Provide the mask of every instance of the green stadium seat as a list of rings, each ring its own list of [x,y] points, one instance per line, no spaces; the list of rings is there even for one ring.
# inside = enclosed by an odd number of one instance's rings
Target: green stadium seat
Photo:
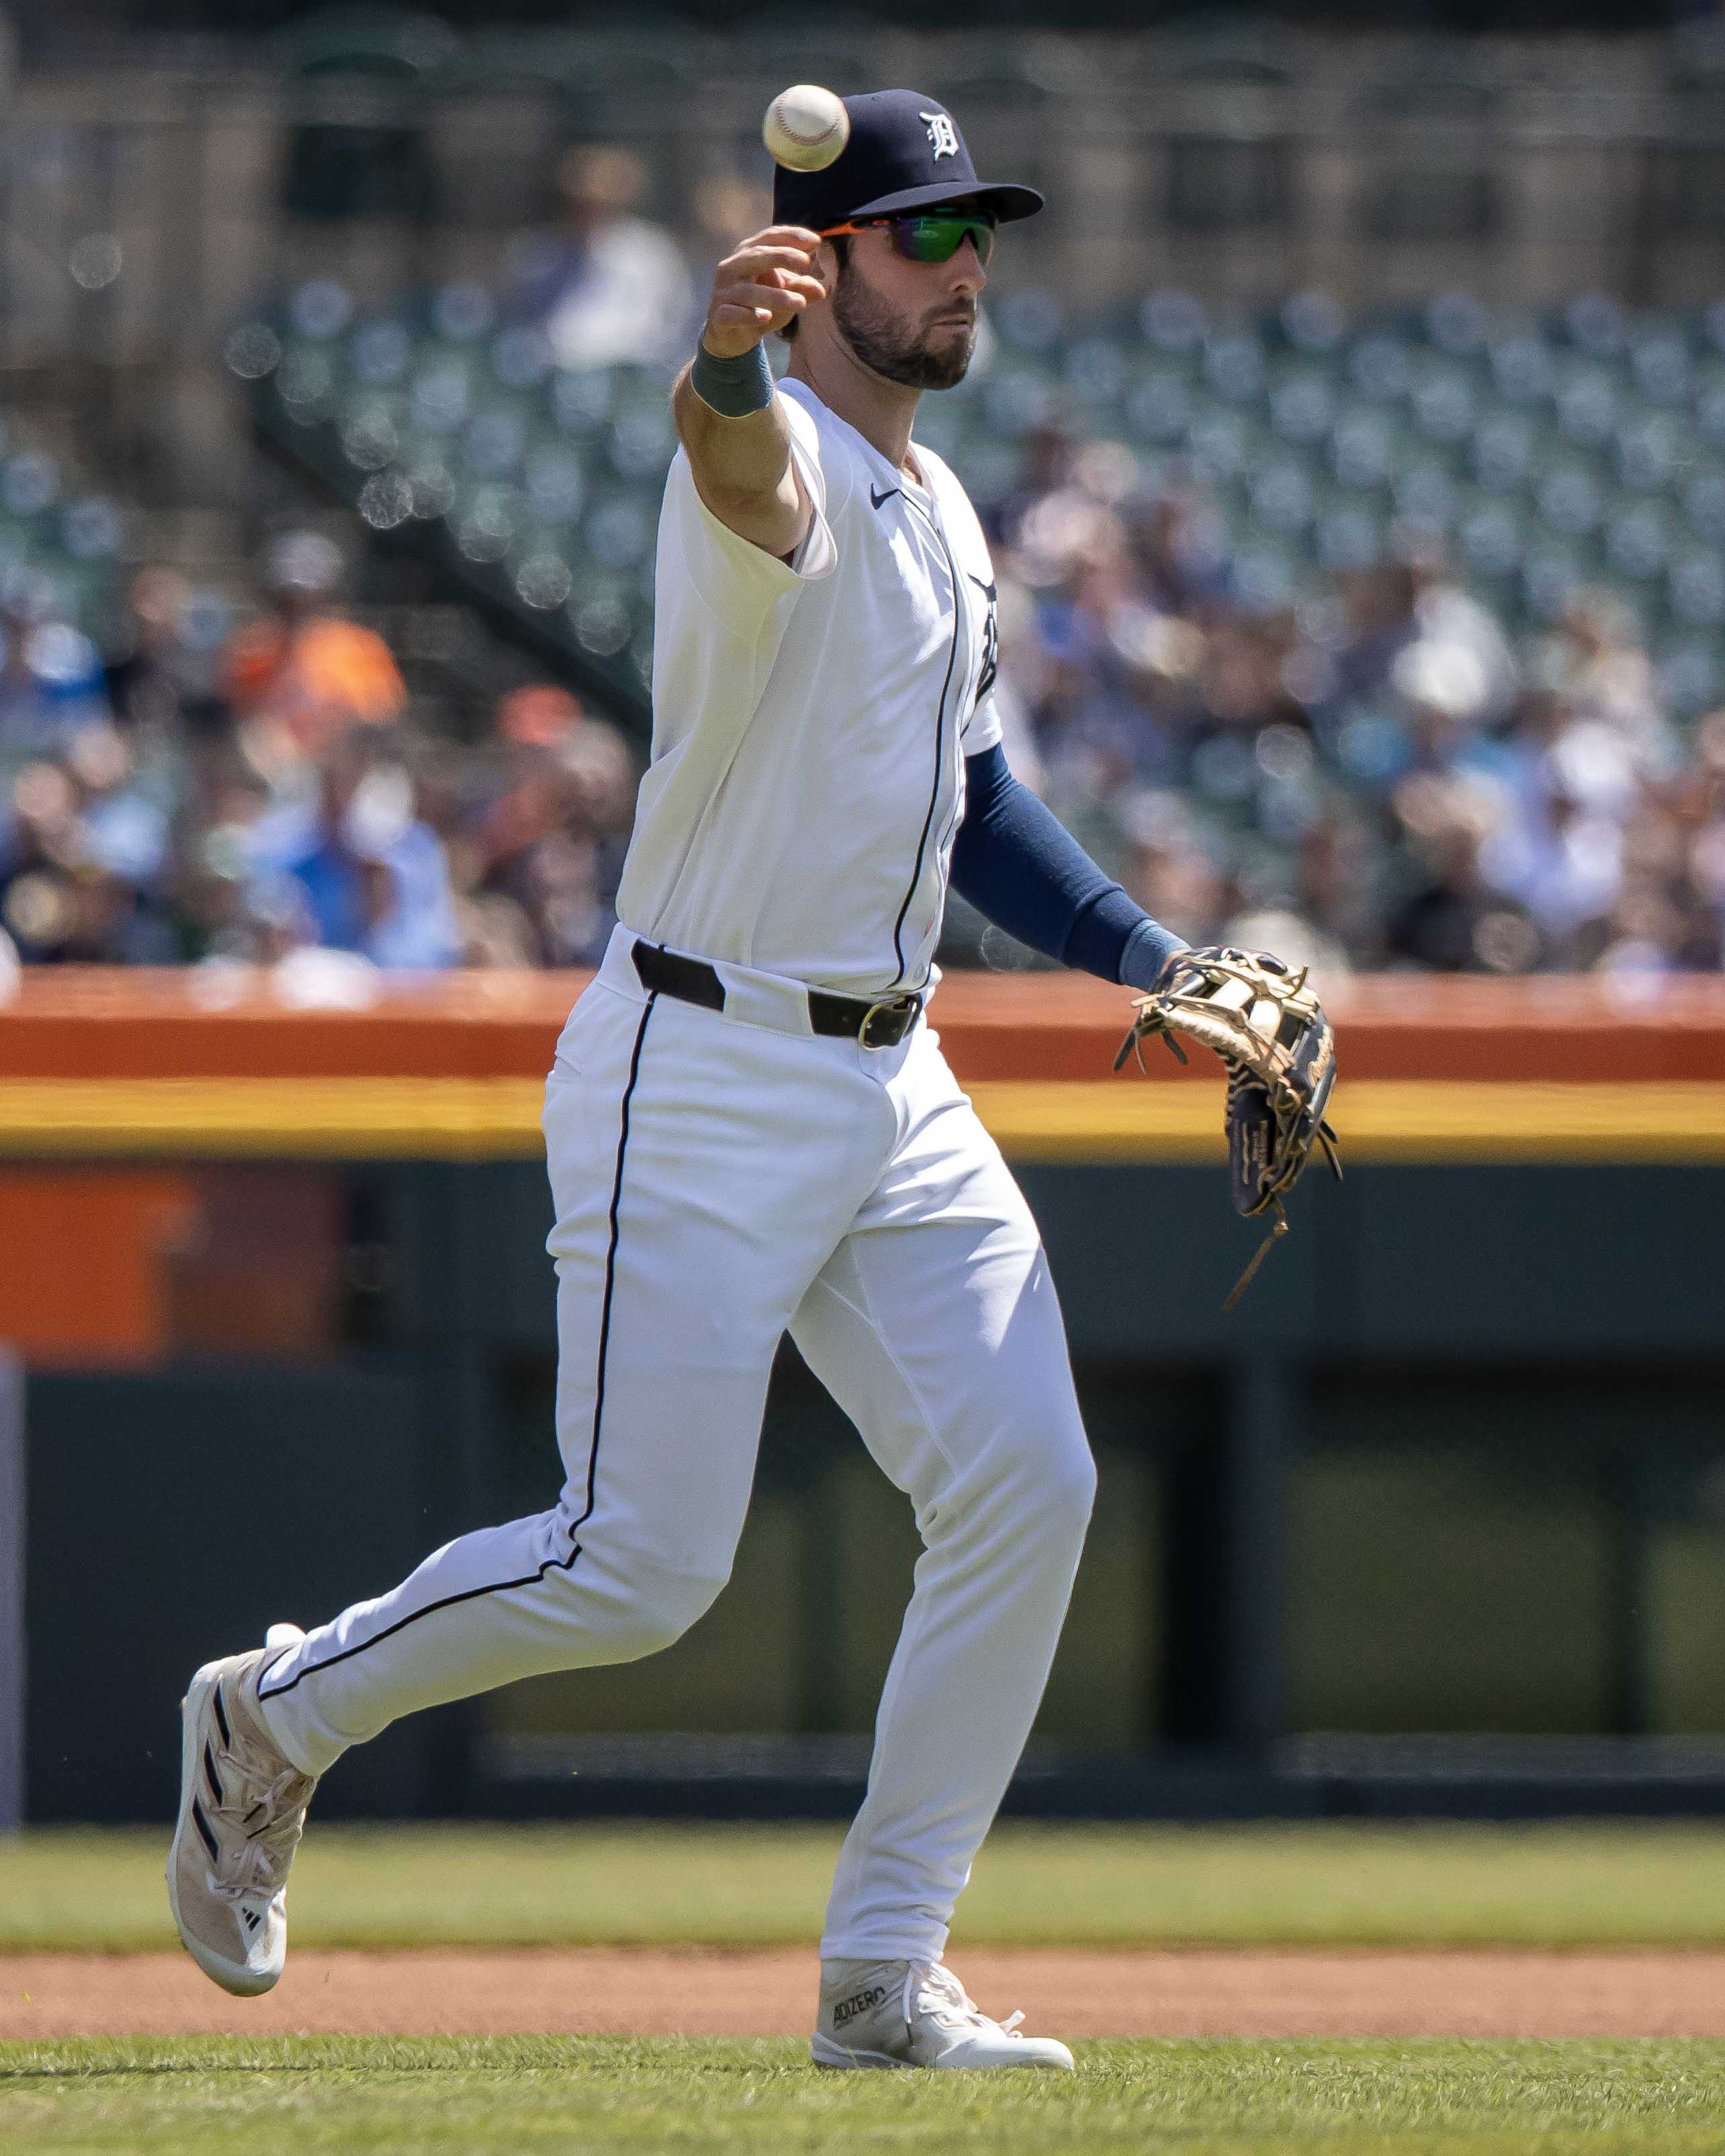
[[[1061,406],[1056,383],[1041,373],[1014,364],[992,372],[983,388],[983,401],[990,428],[997,437],[1011,441],[1021,440],[1056,416]]]
[[[1266,361],[1262,346],[1255,335],[1236,329],[1214,335],[1205,344],[1203,358],[1203,375],[1205,384],[1212,394],[1232,403],[1251,403],[1263,393],[1266,382]]]
[[[372,388],[391,388],[403,381],[414,352],[413,336],[406,322],[387,317],[366,321],[353,331],[349,341],[348,363],[353,378]]]
[[[1166,447],[1184,441],[1194,418],[1193,401],[1183,376],[1174,371],[1159,367],[1143,376],[1128,393],[1123,404],[1128,429],[1133,439],[1150,445]]]
[[[103,496],[87,496],[67,505],[59,519],[59,540],[67,554],[80,562],[89,562],[110,561],[119,552],[122,536],[121,519],[115,505]]]
[[[1661,405],[1681,405],[1690,399],[1692,368],[1687,341],[1673,330],[1635,336],[1629,347],[1631,373],[1641,396],[1651,403]]]
[[[1529,547],[1521,567],[1521,598],[1525,613],[1537,623],[1553,624],[1560,619],[1574,596],[1588,580],[1583,557],[1575,550],[1542,542]]]
[[[1383,518],[1370,509],[1357,504],[1343,503],[1331,506],[1318,518],[1315,532],[1315,554],[1319,567],[1330,574],[1354,572],[1369,567],[1380,557],[1384,550],[1384,531]]]
[[[289,301],[289,319],[295,335],[310,341],[326,341],[340,336],[352,320],[355,307],[352,294],[336,279],[324,277],[309,280],[295,289]]]
[[[1455,290],[1435,295],[1423,310],[1423,328],[1431,346],[1457,360],[1475,359],[1486,353],[1491,326],[1489,314],[1476,296],[1464,290]]]
[[[1348,410],[1337,422],[1329,444],[1329,459],[1332,475],[1340,485],[1352,488],[1378,488],[1388,483],[1397,461],[1397,448],[1403,437],[1379,408],[1368,407]]]
[[[1682,501],[1683,513],[1692,528],[1706,539],[1725,542],[1725,472],[1703,469],[1687,485]]]
[[[1528,331],[1517,331],[1500,338],[1489,347],[1490,373],[1498,398],[1513,405],[1532,403],[1549,398],[1554,392],[1557,377],[1551,350],[1543,339]]]
[[[583,519],[582,531],[588,551],[603,569],[618,573],[636,568],[651,558],[655,523],[653,504],[634,493],[615,493],[596,502]]]
[[[1600,293],[1578,295],[1563,311],[1563,326],[1569,341],[1575,347],[1595,358],[1613,358],[1623,352],[1627,330],[1623,310],[1616,300]]]
[[[1692,627],[1716,628],[1725,622],[1725,553],[1715,549],[1684,551],[1671,562],[1667,572],[1667,606],[1673,619]]]
[[[1064,310],[1057,297],[1040,287],[1026,286],[1010,294],[990,309],[989,321],[1003,343],[1016,351],[1039,355],[1054,353],[1060,342],[1064,325]]]
[[[1393,331],[1378,331],[1357,339],[1348,356],[1348,374],[1354,393],[1371,401],[1398,399],[1408,395],[1414,375],[1408,342]]]
[[[27,451],[8,459],[0,471],[0,501],[10,517],[18,520],[33,519],[54,506],[61,495],[59,468],[51,457]]]
[[[375,473],[365,481],[356,502],[360,516],[372,529],[391,531],[407,523],[418,512],[414,485],[403,473],[392,470]]]
[[[1292,349],[1310,356],[1336,352],[1347,335],[1347,319],[1343,310],[1332,295],[1312,289],[1292,295],[1280,309],[1276,321],[1282,337]]]
[[[1235,590],[1242,606],[1249,612],[1265,613],[1277,612],[1294,603],[1303,583],[1297,558],[1291,549],[1269,543],[1255,534],[1249,536],[1235,555],[1233,566]]]
[[[503,328],[493,339],[490,352],[490,367],[493,378],[508,391],[537,389],[547,379],[552,367],[552,352],[544,332],[536,327],[518,325]]]
[[[1530,421],[1517,413],[1497,411],[1481,420],[1469,449],[1473,476],[1479,486],[1495,492],[1518,489],[1527,482],[1534,470],[1535,429]]]
[[[1610,439],[1619,422],[1620,403],[1618,390],[1609,374],[1601,367],[1589,365],[1571,374],[1558,389],[1555,401],[1558,429],[1567,440],[1591,447],[1605,444]]]
[[[1337,401],[1332,389],[1321,374],[1303,369],[1282,379],[1271,393],[1269,401],[1271,424],[1276,435],[1285,441],[1309,445],[1327,437],[1334,422]]]
[[[454,435],[465,426],[473,408],[473,372],[470,361],[458,352],[439,347],[416,370],[409,387],[408,424],[414,435],[435,439]]]
[[[1725,670],[1722,670],[1716,642],[1688,636],[1662,642],[1655,650],[1662,692],[1675,714],[1682,718],[1695,719],[1718,705],[1725,685]]]
[[[522,535],[523,520],[519,499],[511,490],[495,485],[465,483],[459,487],[455,502],[447,513],[456,548],[470,562],[487,564],[501,562],[516,548]]]
[[[1605,559],[1618,577],[1640,583],[1659,575],[1665,568],[1670,551],[1666,519],[1659,509],[1648,504],[1619,510],[1609,520],[1604,535]]]
[[[1525,554],[1525,526],[1522,520],[1508,504],[1488,502],[1470,508],[1460,519],[1456,535],[1465,562],[1477,576],[1490,579],[1509,578],[1519,568]]]
[[[1085,407],[1111,406],[1118,403],[1125,391],[1132,370],[1132,356],[1122,341],[1110,336],[1095,336],[1078,338],[1066,351],[1064,377],[1067,388]]]
[[[341,448],[347,462],[359,470],[373,473],[394,462],[401,447],[400,420],[405,409],[401,401],[370,392],[344,399],[339,422]]]
[[[1471,434],[1477,418],[1477,400],[1472,386],[1464,375],[1450,365],[1430,366],[1416,377],[1409,399],[1414,428],[1429,441],[1446,444],[1461,443]]]
[[[1448,465],[1426,453],[1398,467],[1391,480],[1391,493],[1397,516],[1442,527],[1447,526],[1457,513],[1459,490],[1455,480]]]
[[[1188,429],[1187,444],[1196,475],[1214,485],[1223,486],[1238,479],[1245,470],[1254,449],[1254,431],[1247,419],[1232,410],[1214,408],[1194,412]]]
[[[1548,470],[1534,491],[1536,513],[1541,525],[1552,532],[1573,540],[1596,531],[1605,511],[1607,494],[1594,474],[1580,464],[1568,463]]]
[[[1669,414],[1648,414],[1631,420],[1619,432],[1615,445],[1616,474],[1620,485],[1634,492],[1651,494],[1665,491],[1671,486],[1683,459],[1686,445],[1682,431]]]
[[[1304,461],[1284,457],[1255,471],[1248,483],[1248,501],[1252,518],[1260,531],[1285,540],[1302,531],[1311,522],[1317,509],[1318,494],[1312,477]]]
[[[587,495],[586,475],[582,460],[578,453],[553,439],[542,439],[527,452],[523,468],[523,479],[529,505],[534,515],[545,525],[557,526],[572,521],[579,515]]]
[[[1204,305],[1192,294],[1175,287],[1164,287],[1151,293],[1142,301],[1138,312],[1138,324],[1144,343],[1158,352],[1172,355],[1190,354],[1199,346],[1205,333],[1206,320]]]
[[[612,469],[625,480],[661,480],[675,448],[675,429],[667,401],[661,392],[646,402],[633,393],[618,402],[606,438],[606,453]]]
[[[524,414],[514,406],[493,402],[480,408],[464,431],[461,444],[462,461],[466,470],[478,477],[500,481],[511,475],[521,463],[526,448],[528,431]]]
[[[332,416],[337,405],[338,373],[326,349],[299,342],[287,346],[272,377],[275,391],[286,415],[300,426],[316,426]]]

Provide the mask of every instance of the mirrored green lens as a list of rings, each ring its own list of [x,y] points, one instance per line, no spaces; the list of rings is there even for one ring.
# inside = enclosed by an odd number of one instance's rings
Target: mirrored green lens
[[[993,226],[983,218],[967,216],[921,216],[893,219],[891,227],[896,248],[905,258],[919,262],[945,263],[953,257],[967,237],[973,239],[980,263],[986,265],[991,256],[995,235]]]

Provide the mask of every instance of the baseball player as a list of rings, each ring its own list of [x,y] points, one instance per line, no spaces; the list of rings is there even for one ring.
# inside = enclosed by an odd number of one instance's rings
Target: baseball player
[[[978,180],[953,116],[935,99],[894,90],[850,98],[848,146],[824,171],[778,173],[774,222],[719,265],[698,350],[672,395],[680,438],[659,530],[654,742],[609,948],[560,1039],[544,1107],[558,1300],[557,1435],[567,1479],[552,1510],[455,1539],[382,1597],[196,1672],[184,1703],[182,1804],[167,1876],[181,1937],[202,1968],[234,1993],[267,1990],[284,1966],[285,1876],[317,1777],[400,1715],[534,1674],[632,1660],[669,1646],[707,1609],[726,1581],[747,1504],[770,1368],[786,1331],[913,1507],[924,1550],[880,1707],[867,1796],[844,1847],[825,1918],[814,2061],[825,2066],[1071,2067],[1068,2048],[980,2013],[942,1960],[954,1906],[1030,1730],[1065,1611],[1095,1490],[1054,1288],[1028,1206],[944,1061],[926,1016],[946,893],[955,887],[1017,937],[1106,979],[1147,988],[1176,947],[1010,775],[993,706],[996,586],[982,529],[958,481],[912,434],[919,398],[965,375],[998,229],[1043,207],[1034,189]],[[789,376],[775,391],[762,339],[789,339]]]

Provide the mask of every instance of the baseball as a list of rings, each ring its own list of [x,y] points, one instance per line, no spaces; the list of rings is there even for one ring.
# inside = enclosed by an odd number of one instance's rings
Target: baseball
[[[768,106],[762,129],[764,145],[778,165],[793,171],[814,172],[829,167],[845,149],[850,133],[850,118],[840,99],[829,90],[814,85],[796,85],[779,94]]]

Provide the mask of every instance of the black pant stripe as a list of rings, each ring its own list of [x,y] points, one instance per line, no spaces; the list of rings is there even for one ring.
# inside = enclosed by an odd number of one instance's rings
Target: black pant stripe
[[[656,989],[649,994],[635,1036],[627,1081],[620,1107],[619,1132],[608,1217],[608,1235],[597,1359],[594,1405],[584,1508],[572,1525],[572,1532],[578,1530],[592,1515],[595,1502],[595,1481],[603,1413],[619,1226],[619,1213],[632,1106],[648,1025],[659,998]]]
[[[567,1558],[546,1560],[532,1574],[477,1587],[429,1603],[360,1642],[299,1671],[286,1683],[266,1691],[267,1671],[259,1679],[259,1698],[280,1697],[295,1688],[305,1676],[334,1666],[382,1642],[426,1615],[485,1595],[511,1591],[538,1584],[552,1570],[572,1571],[582,1551],[572,1537],[594,1510],[597,1465],[602,1426],[619,1226],[619,1214],[633,1097],[638,1080],[647,1027],[658,998],[656,991],[648,996],[634,1040],[628,1079],[620,1108],[620,1126],[608,1218],[608,1236],[600,1325],[594,1412],[583,1512],[570,1526],[571,1548]]]

